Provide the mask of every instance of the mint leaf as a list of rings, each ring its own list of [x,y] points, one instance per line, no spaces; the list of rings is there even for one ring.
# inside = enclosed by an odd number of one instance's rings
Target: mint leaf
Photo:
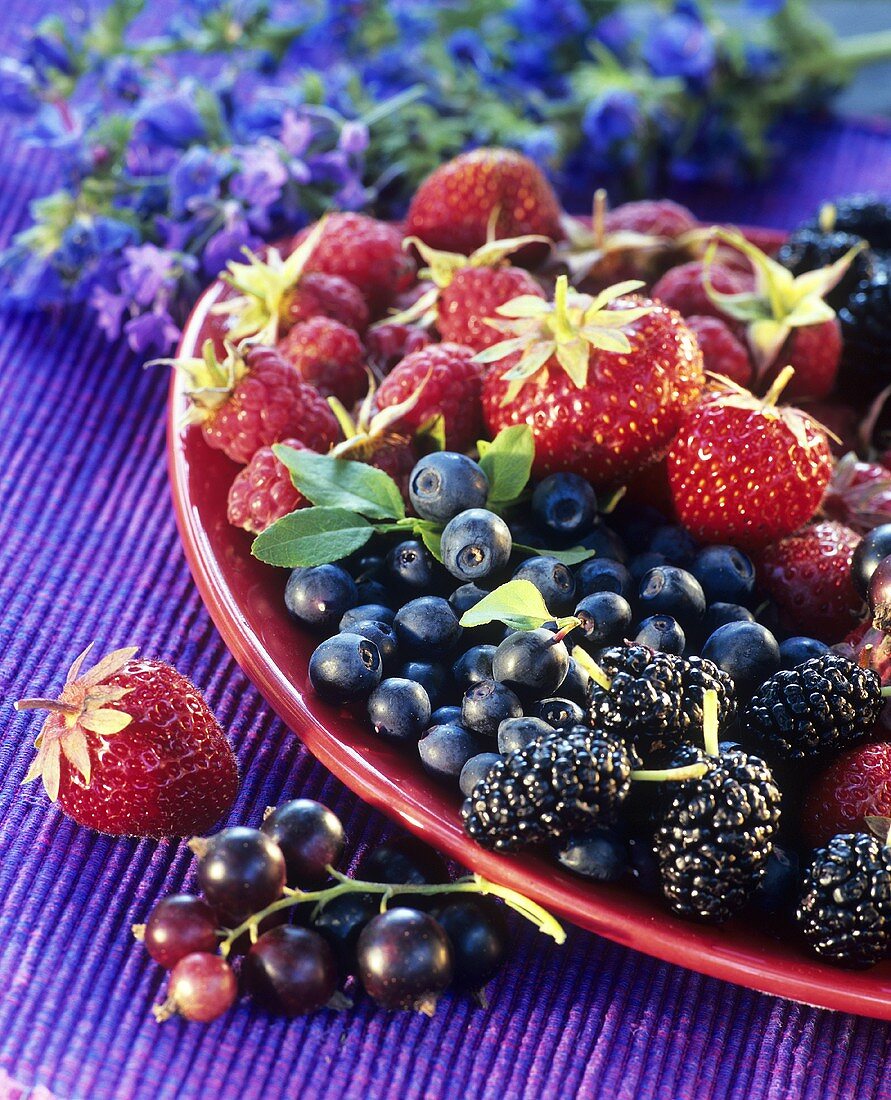
[[[438,562],[442,562],[441,537],[443,527],[430,521],[418,520],[413,523],[413,531],[423,542],[426,547]]]
[[[572,547],[564,550],[536,548],[522,544],[513,543],[513,549],[529,555],[551,557],[568,566],[574,565],[596,556],[596,551],[580,547]]]
[[[396,483],[385,472],[365,463],[302,451],[283,445],[277,445],[272,449],[290,472],[292,481],[296,488],[315,505],[323,507],[340,508],[375,519],[402,519],[405,514],[404,501]]]
[[[522,492],[529,480],[534,456],[534,439],[530,428],[524,424],[503,429],[492,442],[478,441],[479,463],[488,477],[490,485],[488,500],[488,505],[503,505],[516,499]]]
[[[341,508],[313,507],[298,510],[283,517],[257,536],[252,545],[252,555],[268,564],[289,568],[314,566],[337,561],[364,545],[374,533],[374,527],[361,516]]]
[[[537,588],[528,580],[516,579],[499,586],[461,616],[460,623],[463,627],[479,626],[494,621],[499,621],[516,630],[527,630],[536,629],[553,618]]]

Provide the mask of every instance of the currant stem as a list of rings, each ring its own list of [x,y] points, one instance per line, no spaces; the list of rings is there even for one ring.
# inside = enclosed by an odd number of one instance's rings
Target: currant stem
[[[562,641],[569,633],[581,625],[581,620],[575,616],[569,616],[564,618],[560,618],[556,620],[558,629],[553,638],[552,644]]]
[[[611,686],[611,681],[604,671],[582,647],[578,646],[573,650],[573,657],[582,669],[592,679],[605,691],[609,691]]]
[[[703,735],[705,752],[709,756],[719,756],[718,696],[716,691],[712,689],[704,692],[703,705]]]
[[[630,777],[633,781],[662,782],[679,782],[689,780],[699,779],[707,773],[709,767],[704,763],[697,763],[676,768],[662,769],[645,769],[633,770]]]
[[[888,685],[881,688],[881,694],[883,698],[887,698],[891,697],[891,685]]]

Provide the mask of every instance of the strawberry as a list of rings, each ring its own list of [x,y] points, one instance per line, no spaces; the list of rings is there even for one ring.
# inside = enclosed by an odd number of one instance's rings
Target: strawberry
[[[281,356],[294,366],[304,380],[311,384],[324,396],[334,396],[350,407],[364,394],[367,384],[364,347],[356,331],[329,317],[317,316],[292,327],[276,346]]]
[[[366,337],[367,361],[372,370],[379,378],[389,373],[395,365],[408,355],[431,343],[431,337],[424,329],[417,326],[388,321],[379,323],[368,330]]]
[[[417,393],[419,398],[392,426],[413,434],[441,416],[443,420],[446,449],[460,451],[468,449],[480,437],[482,419],[481,412],[482,370],[474,360],[472,349],[458,344],[443,343],[430,345],[404,358],[384,380],[377,392],[377,407],[381,410],[407,402]]]
[[[817,510],[831,472],[832,462],[826,434],[804,413],[791,407],[776,407],[776,400],[791,372],[789,367],[764,400],[728,383],[726,391],[710,393],[684,423],[668,453],[668,475],[676,512],[681,522],[700,542],[731,543],[751,550],[772,543],[807,522]]]
[[[852,451],[837,462],[823,500],[822,511],[826,517],[841,522],[862,535],[878,525],[891,522],[891,474],[884,466],[873,463],[860,461]]]
[[[230,262],[222,280],[238,292],[237,296],[224,298],[212,307],[211,314],[230,316],[228,335],[232,341],[255,335],[264,343],[273,343],[295,325],[317,316],[328,316],[362,333],[369,322],[369,311],[363,295],[354,284],[339,276],[307,271],[307,263],[325,232],[326,221],[323,217],[285,260],[278,249],[270,247],[264,260],[248,251],[248,263]]]
[[[227,518],[231,524],[256,534],[260,533],[278,519],[300,508],[307,506],[309,502],[293,484],[288,470],[276,456],[271,446],[265,446],[258,449],[244,468],[238,472],[229,490],[227,508]],[[283,439],[282,443],[297,450],[310,450],[297,439]]]
[[[307,262],[307,271],[342,278],[354,285],[362,294],[372,313],[378,316],[397,295],[411,284],[415,276],[415,262],[403,248],[402,235],[395,226],[360,213],[342,212],[329,214],[325,220],[324,230]],[[294,238],[294,248],[299,247],[312,230],[309,226]]]
[[[519,297],[499,308],[490,323],[510,338],[476,355],[479,362],[492,365],[483,383],[483,411],[491,436],[510,424],[528,423],[535,438],[534,474],[539,477],[554,471],[573,471],[599,485],[619,482],[663,456],[689,405],[698,398],[703,381],[701,356],[692,335],[676,313],[650,300],[624,296],[642,285],[637,282],[618,284],[594,298],[569,291],[566,275],[558,278],[553,304],[532,296]]]
[[[534,233],[557,241],[562,236],[560,203],[542,172],[529,158],[508,149],[482,148],[462,154],[437,168],[421,183],[411,202],[406,221],[406,232],[436,249],[469,254],[487,242],[490,229],[496,238],[510,238]]]
[[[879,741],[844,751],[809,783],[802,810],[802,830],[805,838],[814,848],[823,845],[835,834],[865,831],[865,817],[891,817],[891,742]]]
[[[241,350],[227,344],[227,355],[220,363],[209,339],[203,347],[203,358],[182,358],[158,361],[171,364],[186,375],[190,405],[184,423],[198,423],[208,445],[223,452],[234,461],[246,464],[258,449],[288,437],[297,438],[313,451],[326,452],[339,436],[337,419],[318,391],[302,379],[297,371],[275,349],[256,346]]]
[[[737,232],[718,229],[705,259],[705,288],[714,305],[724,316],[744,325],[755,367],[756,387],[771,385],[785,365],[794,366],[795,373],[788,390],[788,398],[824,398],[832,391],[837,376],[842,348],[841,331],[833,309],[823,299],[845,274],[864,243],[853,248],[831,265],[796,276]],[[756,283],[752,289],[728,293],[715,286],[711,275],[718,240],[731,246],[752,263]]]
[[[683,316],[705,316],[716,317],[726,322],[727,318],[721,307],[712,300],[707,289],[708,279],[714,289],[728,295],[744,293],[751,284],[742,274],[718,263],[712,263],[708,272],[703,261],[696,260],[673,267],[653,285],[651,292],[653,298],[676,310]]]
[[[669,200],[646,200],[625,203],[606,213],[604,221],[606,232],[628,231],[668,238],[675,239],[696,228],[698,224],[693,214],[686,207]]]
[[[156,661],[136,658],[136,647],[113,651],[86,672],[81,671],[91,646],[71,666],[59,699],[28,698],[16,702],[16,709],[44,709],[49,711],[36,742],[38,751],[24,781],[41,777],[48,796],[77,822],[106,833],[157,837],[206,833],[231,807],[237,790],[237,763],[225,736],[198,690],[172,666]]]
[[[752,364],[746,348],[724,321],[712,316],[692,315],[685,319],[688,327],[695,335],[703,356],[704,369],[714,374],[719,374],[744,387],[748,387],[752,379]]]
[[[840,642],[865,614],[864,603],[854,588],[850,574],[851,559],[861,537],[839,522],[827,521],[813,524],[783,538],[763,550],[756,562],[759,583],[780,609],[784,622],[789,628],[830,643]]]

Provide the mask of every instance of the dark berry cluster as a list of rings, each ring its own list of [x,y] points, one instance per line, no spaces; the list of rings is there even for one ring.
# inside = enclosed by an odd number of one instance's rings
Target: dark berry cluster
[[[371,849],[360,861],[353,879],[335,870],[345,850],[344,828],[334,813],[315,801],[298,798],[269,811],[260,828],[233,827],[207,838],[195,838],[190,845],[198,858],[197,876],[202,895],[176,894],[158,901],[144,925],[133,926],[152,958],[169,972],[166,1000],[153,1010],[159,1022],[175,1014],[200,1022],[212,1021],[232,1006],[241,989],[257,1005],[274,1014],[292,1017],[321,1009],[349,1007],[347,991],[358,984],[379,1006],[434,1011],[437,997],[448,987],[479,993],[503,963],[509,946],[504,907],[490,892],[521,911],[559,941],[563,931],[550,916],[519,895],[478,878],[451,880],[446,863],[433,849],[407,836]]]

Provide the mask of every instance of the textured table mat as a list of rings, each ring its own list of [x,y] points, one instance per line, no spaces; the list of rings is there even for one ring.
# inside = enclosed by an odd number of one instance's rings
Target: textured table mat
[[[38,721],[15,716],[7,700],[60,684],[68,664],[91,638],[103,649],[139,642],[145,653],[171,660],[202,688],[236,746],[244,784],[230,822],[257,823],[266,805],[299,794],[321,799],[342,816],[355,852],[387,835],[391,827],[330,776],[274,717],[227,653],[202,605],[182,557],[169,501],[164,456],[165,373],[143,369],[124,346],[108,346],[83,316],[5,314],[0,325],[0,799],[0,1096],[94,1100],[98,1098],[263,1098],[492,1097],[723,1098],[847,1097],[868,1100],[891,1097],[891,1030],[887,1025],[776,1000],[651,960],[592,935],[572,930],[563,949],[519,925],[514,958],[490,988],[491,1008],[481,1011],[462,998],[445,997],[434,1018],[377,1011],[364,999],[353,1011],[284,1023],[241,1005],[214,1025],[155,1024],[148,1010],[161,991],[162,973],[130,939],[129,925],[144,919],[155,899],[188,884],[192,859],[184,843],[114,840],[79,828],[50,806],[37,786],[21,787]],[[701,214],[780,226],[790,224],[836,193],[865,188],[891,189],[891,139],[881,126],[825,124],[792,131],[795,152],[768,186],[680,195]],[[41,183],[42,159],[16,148],[8,123],[0,127],[0,242],[23,222],[27,199]]]

